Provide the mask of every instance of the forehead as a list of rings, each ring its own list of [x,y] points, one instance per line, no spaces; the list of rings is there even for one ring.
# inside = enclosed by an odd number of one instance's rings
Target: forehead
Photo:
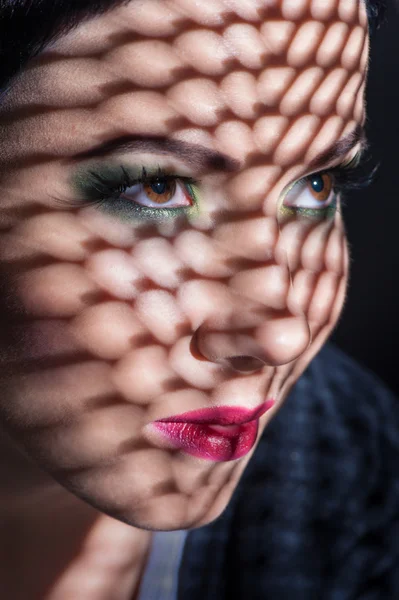
[[[367,63],[367,19],[364,4],[358,0],[206,0],[199,3],[188,0],[137,0],[81,25],[50,47],[31,63],[16,83],[8,100],[10,107],[3,137],[12,156],[16,130],[24,129],[24,146],[16,142],[14,152],[38,152],[63,157],[84,151],[116,137],[130,134],[164,136],[196,142],[243,158],[243,149],[230,142],[237,135],[249,155],[254,142],[264,155],[272,154],[276,162],[290,164],[296,161],[305,148],[314,154],[351,127],[352,121],[363,121],[363,99],[362,86]],[[324,141],[315,143],[313,151],[308,146],[316,137]],[[277,142],[286,137],[286,143],[277,148]]]

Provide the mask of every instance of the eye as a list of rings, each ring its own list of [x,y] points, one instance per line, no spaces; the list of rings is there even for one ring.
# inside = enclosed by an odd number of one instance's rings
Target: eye
[[[330,206],[336,201],[337,193],[334,187],[334,178],[332,174],[328,173],[315,173],[299,180],[291,187],[285,196],[284,201],[284,206],[292,208],[314,211],[325,209]]]
[[[193,205],[193,201],[189,191],[184,183],[176,178],[166,177],[157,177],[150,181],[135,184],[123,190],[119,197],[147,208],[175,208],[188,207]]]
[[[151,223],[177,219],[176,224],[185,219],[191,220],[199,212],[199,200],[200,182],[194,178],[173,173],[165,173],[160,167],[148,169],[144,167],[117,165],[93,165],[90,169],[78,170],[72,182],[74,194],[80,199],[74,202],[81,206],[95,205],[98,209],[124,221]]]

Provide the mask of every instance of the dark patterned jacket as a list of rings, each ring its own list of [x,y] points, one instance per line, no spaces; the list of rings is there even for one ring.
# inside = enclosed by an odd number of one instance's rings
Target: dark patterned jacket
[[[274,600],[399,600],[399,402],[373,375],[361,368],[335,348],[328,346],[318,356],[298,383],[278,415],[267,428],[231,502],[224,514],[211,525],[191,532],[187,539],[180,571],[178,600],[255,600],[259,599]]]

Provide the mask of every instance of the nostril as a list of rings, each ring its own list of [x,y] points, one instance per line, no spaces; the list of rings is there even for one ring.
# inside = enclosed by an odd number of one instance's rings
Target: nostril
[[[209,360],[201,351],[199,347],[198,331],[196,331],[192,337],[191,339],[190,346],[190,350],[192,355],[198,360],[207,361]]]
[[[195,332],[192,338],[191,351],[195,357],[201,360],[205,360],[225,366],[241,372],[248,372],[261,369],[265,363],[265,358],[263,350],[255,340],[253,335],[234,332],[209,330],[202,327]]]
[[[219,364],[238,372],[243,373],[255,372],[266,366],[277,366],[287,364],[298,358],[307,348],[311,341],[311,333],[307,319],[303,316],[287,316],[267,319],[258,327],[245,332],[213,330],[201,325],[192,336],[190,349],[193,356],[199,360],[204,360]]]
[[[223,362],[235,371],[243,373],[252,373],[261,369],[265,366],[265,363],[261,360],[255,357],[242,355],[244,356],[237,356],[227,357],[219,362]]]

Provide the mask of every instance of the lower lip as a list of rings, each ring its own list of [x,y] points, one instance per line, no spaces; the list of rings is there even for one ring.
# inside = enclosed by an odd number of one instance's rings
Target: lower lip
[[[259,420],[257,419],[247,423],[236,425],[224,425],[159,421],[151,424],[165,439],[168,446],[199,458],[219,462],[235,460],[247,455],[255,444],[258,432]]]

